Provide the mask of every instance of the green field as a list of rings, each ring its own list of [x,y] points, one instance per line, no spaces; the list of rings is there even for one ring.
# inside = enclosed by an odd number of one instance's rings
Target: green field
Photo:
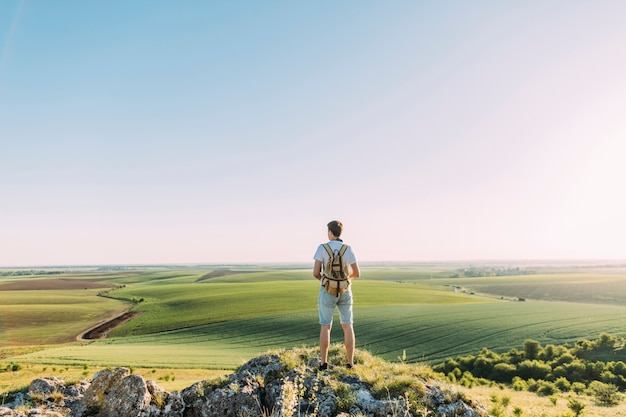
[[[51,277],[37,276],[0,277],[0,361],[47,365],[131,366],[135,367],[231,369],[252,357],[273,348],[316,345],[319,332],[316,307],[318,286],[309,269],[275,266],[246,266],[227,270],[214,267],[166,267],[120,271],[72,271]],[[405,355],[408,361],[435,363],[445,358],[474,353],[485,347],[499,352],[520,346],[530,337],[544,344],[558,344],[597,337],[602,332],[626,337],[626,309],[621,301],[626,299],[626,273],[620,269],[569,269],[564,273],[556,268],[533,275],[468,278],[451,278],[457,265],[400,265],[396,266],[363,266],[361,279],[354,283],[357,346],[391,361]],[[76,336],[93,324],[129,308],[142,314],[112,331],[107,339],[75,343]],[[55,285],[72,285],[72,289],[35,289],[36,283],[46,279],[54,280]],[[333,341],[341,342],[341,331],[338,325],[333,328]],[[101,288],[84,288],[87,282],[102,283]],[[525,302],[511,300],[524,297]]]
[[[605,270],[597,273],[559,273],[501,277],[450,279],[442,279],[438,281],[446,284],[470,287],[477,292],[486,293],[508,297],[519,297],[528,299],[562,301],[581,303],[592,303],[626,305],[626,273],[619,274],[609,270]]]

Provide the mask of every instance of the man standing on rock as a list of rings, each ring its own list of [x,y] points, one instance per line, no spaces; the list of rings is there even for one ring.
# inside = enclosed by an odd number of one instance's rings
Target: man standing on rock
[[[319,245],[314,256],[313,276],[320,281],[321,285],[318,298],[319,321],[321,326],[320,335],[320,370],[328,370],[328,354],[333,317],[335,306],[339,311],[341,324],[343,329],[347,363],[346,368],[352,368],[354,364],[355,337],[353,327],[353,299],[351,289],[351,281],[359,277],[360,272],[355,255],[350,246],[344,245],[340,237],[344,228],[340,221],[334,220],[328,223],[328,243]],[[339,290],[340,284],[335,281],[328,284],[331,273],[326,270],[330,258],[329,249],[335,258],[341,254],[342,260],[348,267],[347,283],[341,282],[348,287]]]

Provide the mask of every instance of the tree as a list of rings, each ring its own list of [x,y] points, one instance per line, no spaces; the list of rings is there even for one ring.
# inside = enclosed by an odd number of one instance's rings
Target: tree
[[[551,367],[546,363],[534,360],[526,360],[520,363],[519,363],[517,368],[519,376],[525,379],[529,379],[532,378],[538,380],[545,379],[551,371]]]
[[[540,351],[541,347],[540,343],[534,340],[530,339],[529,339],[524,342],[524,355],[526,358],[531,360],[536,359]]]
[[[498,363],[493,366],[492,373],[490,379],[500,382],[511,382],[516,373],[516,366],[512,364],[504,363]]]
[[[616,336],[605,333],[602,333],[599,338],[596,342],[599,348],[604,349],[610,350],[615,348],[618,343],[618,339]]]

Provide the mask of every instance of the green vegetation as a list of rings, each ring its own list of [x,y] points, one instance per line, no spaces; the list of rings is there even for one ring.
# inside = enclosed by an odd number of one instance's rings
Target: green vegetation
[[[536,340],[526,340],[522,350],[515,349],[499,354],[485,348],[477,355],[471,355],[447,360],[433,367],[433,370],[444,373],[449,381],[470,387],[475,384],[507,383],[518,391],[524,389],[548,397],[561,392],[587,393],[593,396],[597,404],[604,406],[615,406],[621,401],[619,390],[626,391],[626,364],[622,361],[605,361],[597,359],[611,356],[624,349],[626,340],[609,334],[601,334],[598,340],[582,340],[572,345],[549,345],[542,347]],[[570,401],[572,409],[577,409],[581,406],[574,401]]]
[[[0,277],[0,371],[0,388],[15,385],[23,376],[26,385],[40,368],[79,376],[101,367],[124,366],[157,371],[151,378],[163,384],[183,388],[188,374],[197,381],[211,370],[233,369],[250,358],[272,349],[318,345],[317,302],[318,283],[311,277],[310,267],[251,266],[119,268],[68,270],[48,276],[9,275]],[[451,278],[464,268],[459,265],[407,265],[363,266],[363,277],[354,283],[356,330],[358,347],[388,361],[437,365],[451,358],[483,357],[466,369],[460,367],[452,373],[457,383],[478,387],[483,378],[497,377],[498,383],[548,398],[588,393],[600,403],[610,404],[617,394],[612,387],[623,389],[621,363],[626,363],[626,349],[621,348],[626,312],[626,272],[621,268],[518,268],[522,275],[510,276],[518,266],[476,268],[480,271],[505,271],[499,276]],[[104,319],[129,310],[141,314],[111,331],[105,340],[76,342],[76,336]],[[594,383],[568,379],[578,363],[605,363],[591,367],[602,376]],[[411,380],[399,378],[392,383],[380,383],[381,390],[406,390]],[[497,361],[524,344],[519,362]],[[493,406],[512,416],[519,404],[503,406],[501,398]],[[542,358],[548,354],[566,361],[568,352],[573,360],[556,366]],[[578,412],[574,401],[570,413],[586,413],[596,405],[586,403]],[[342,340],[339,325],[333,327],[333,341]],[[599,349],[595,342],[575,342],[596,339],[608,349]],[[474,371],[474,365],[479,369],[490,369],[490,374]],[[352,399],[347,395],[343,399],[346,408]],[[554,406],[566,407],[567,399]]]
[[[425,383],[437,377],[430,367],[418,364],[393,363],[386,361],[363,350],[358,349],[355,353],[355,368],[348,370],[342,367],[338,367],[329,374],[335,378],[344,374],[356,375],[371,386],[374,397],[378,399],[387,399],[391,397],[403,397],[410,410],[418,415],[422,415],[427,412],[424,402],[426,390]],[[314,348],[296,348],[276,352],[279,356],[281,362],[289,368],[304,367],[313,359],[317,357],[318,351]],[[350,385],[337,379],[329,381],[338,398],[338,411],[349,412],[351,405],[356,402],[356,393]],[[344,358],[343,345],[333,344],[329,350],[329,363],[342,363]],[[468,401],[461,393],[446,389],[446,394],[451,402],[461,399]]]
[[[472,266],[472,267],[461,269],[450,277],[454,278],[467,277],[467,278],[476,277],[512,276],[516,276],[536,274],[536,270],[518,267],[476,267]]]
[[[77,289],[73,290],[33,290],[0,291],[0,346],[33,345],[52,344],[74,342],[77,335],[95,323],[120,313],[126,309],[126,305],[118,301],[95,296],[99,293],[97,289]]]
[[[623,306],[626,302],[626,273],[621,270],[609,268],[605,269],[579,269],[577,273],[562,273],[560,269],[556,269],[551,273],[542,273],[530,275],[518,276],[485,277],[467,278],[442,278],[437,281],[441,284],[454,285],[465,288],[469,288],[476,293],[488,294],[511,299],[520,298],[536,300],[561,301],[580,303],[610,304]]]
[[[71,271],[48,278],[57,285],[75,284],[72,290],[32,290],[33,277],[8,277],[0,279],[0,346],[49,346],[21,355],[6,355],[24,363],[60,364],[88,363],[92,365],[119,366],[126,365],[223,369],[235,367],[244,360],[270,348],[315,345],[318,337],[316,303],[318,283],[311,278],[310,268],[300,269],[255,265],[241,266],[154,268]],[[449,357],[474,353],[486,346],[496,352],[503,352],[531,338],[542,344],[560,344],[597,336],[602,332],[626,336],[622,324],[626,318],[626,309],[612,304],[607,294],[618,300],[621,295],[615,288],[626,287],[626,276],[613,269],[576,270],[567,274],[546,273],[545,268],[534,275],[450,279],[459,269],[459,265],[364,266],[363,277],[354,284],[357,341],[360,346],[388,360],[395,360],[404,353],[407,362],[437,363]],[[99,321],[129,309],[142,314],[110,332],[106,340],[68,344],[80,333]],[[584,305],[554,300],[588,300],[583,291],[593,283],[595,296],[606,302]],[[519,296],[528,297],[527,303],[506,301]],[[100,288],[84,289],[85,283],[100,284]],[[1,290],[18,284],[24,286],[18,290]],[[340,337],[340,329],[335,325],[333,339]],[[490,269],[512,271],[517,267]],[[475,296],[472,292],[497,296]]]

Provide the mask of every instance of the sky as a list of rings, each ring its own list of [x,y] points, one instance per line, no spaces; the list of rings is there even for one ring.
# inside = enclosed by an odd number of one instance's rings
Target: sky
[[[626,163],[626,1],[392,1],[181,1],[141,0],[108,2],[5,0],[0,3],[0,266],[189,263],[311,262],[317,245],[326,241],[326,224],[335,218],[344,222],[344,241],[352,246],[359,261],[536,260],[547,259],[626,259]]]

